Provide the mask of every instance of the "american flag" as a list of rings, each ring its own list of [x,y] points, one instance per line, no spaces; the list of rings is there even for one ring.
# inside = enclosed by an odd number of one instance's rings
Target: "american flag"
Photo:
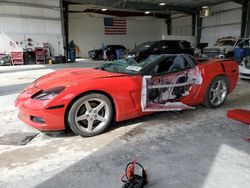
[[[104,18],[104,34],[109,35],[126,35],[126,18]]]

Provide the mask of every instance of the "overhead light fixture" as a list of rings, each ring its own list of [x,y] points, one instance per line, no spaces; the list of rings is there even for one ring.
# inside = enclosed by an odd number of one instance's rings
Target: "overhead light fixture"
[[[209,6],[203,6],[201,10],[200,11],[200,17],[207,17],[212,15],[212,12]]]
[[[150,11],[146,11],[143,13],[147,14],[150,14]]]
[[[159,2],[159,6],[165,6],[167,4],[165,2],[161,2],[160,4]]]
[[[103,8],[101,9],[103,12],[107,11],[107,8]]]
[[[202,6],[202,9],[206,9],[210,7],[208,6]]]

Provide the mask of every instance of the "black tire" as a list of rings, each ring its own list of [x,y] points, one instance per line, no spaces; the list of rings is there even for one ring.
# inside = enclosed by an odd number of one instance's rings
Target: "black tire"
[[[225,101],[228,93],[228,81],[227,77],[223,76],[219,76],[215,78],[214,78],[209,85],[209,86],[206,93],[205,97],[204,102],[203,104],[207,107],[212,108],[217,108],[221,106]],[[213,88],[216,87],[216,83],[220,83],[219,82],[223,85],[223,92],[221,95],[223,96],[220,102],[218,98],[217,101],[219,102],[214,101],[213,103],[213,101],[215,94],[213,96],[214,91],[212,90],[216,90]],[[222,93],[222,89],[221,87],[221,91]]]
[[[72,131],[79,135],[83,137],[89,137],[97,135],[103,132],[104,132],[111,123],[112,122],[114,110],[111,102],[109,98],[106,96],[102,94],[96,93],[91,93],[81,97],[74,102],[69,111],[67,117],[68,124]],[[96,108],[100,105],[105,105],[99,109]],[[88,105],[85,104],[89,104],[89,108]]]

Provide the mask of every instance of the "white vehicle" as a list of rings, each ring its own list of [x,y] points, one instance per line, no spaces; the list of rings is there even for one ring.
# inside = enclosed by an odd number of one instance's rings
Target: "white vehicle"
[[[250,56],[246,57],[245,57],[241,63],[240,62],[239,69],[240,75],[238,76],[242,79],[250,79]]]
[[[202,56],[201,49],[197,48],[193,48],[194,50],[194,56],[197,57],[201,57]]]
[[[234,49],[237,45],[238,44],[244,40],[240,38],[230,37],[225,37],[223,38],[217,39],[216,43],[211,47],[205,47],[203,51],[203,57],[209,57],[222,58],[226,58],[233,57],[234,55]]]
[[[248,38],[246,39],[245,39],[238,43],[236,47],[241,48],[250,48],[250,39]]]

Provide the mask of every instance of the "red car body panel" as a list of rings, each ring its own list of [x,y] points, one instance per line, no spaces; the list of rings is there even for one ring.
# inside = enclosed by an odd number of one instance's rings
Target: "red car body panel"
[[[151,112],[142,112],[141,103],[141,98],[142,80],[143,76],[139,75],[132,75],[113,73],[95,69],[90,69],[79,68],[75,69],[67,69],[51,73],[44,76],[35,81],[18,96],[16,100],[16,106],[20,109],[19,118],[27,124],[37,129],[45,131],[50,131],[65,130],[65,118],[67,110],[74,99],[85,93],[92,92],[100,92],[105,94],[111,98],[115,107],[115,121],[122,121],[153,113]],[[210,83],[216,76],[223,75],[228,76],[229,86],[229,92],[231,92],[236,86],[238,79],[238,65],[232,60],[211,60],[205,63],[199,63],[195,66],[200,70],[203,80],[201,85],[195,85],[190,89],[190,94],[180,99],[180,102],[190,106],[194,106],[203,103],[205,95]],[[67,86],[59,95],[50,100],[40,100],[32,99],[32,96],[40,90],[45,90],[60,86]],[[38,123],[31,120],[32,116],[43,118],[46,123]],[[60,105],[60,109],[56,107]]]

